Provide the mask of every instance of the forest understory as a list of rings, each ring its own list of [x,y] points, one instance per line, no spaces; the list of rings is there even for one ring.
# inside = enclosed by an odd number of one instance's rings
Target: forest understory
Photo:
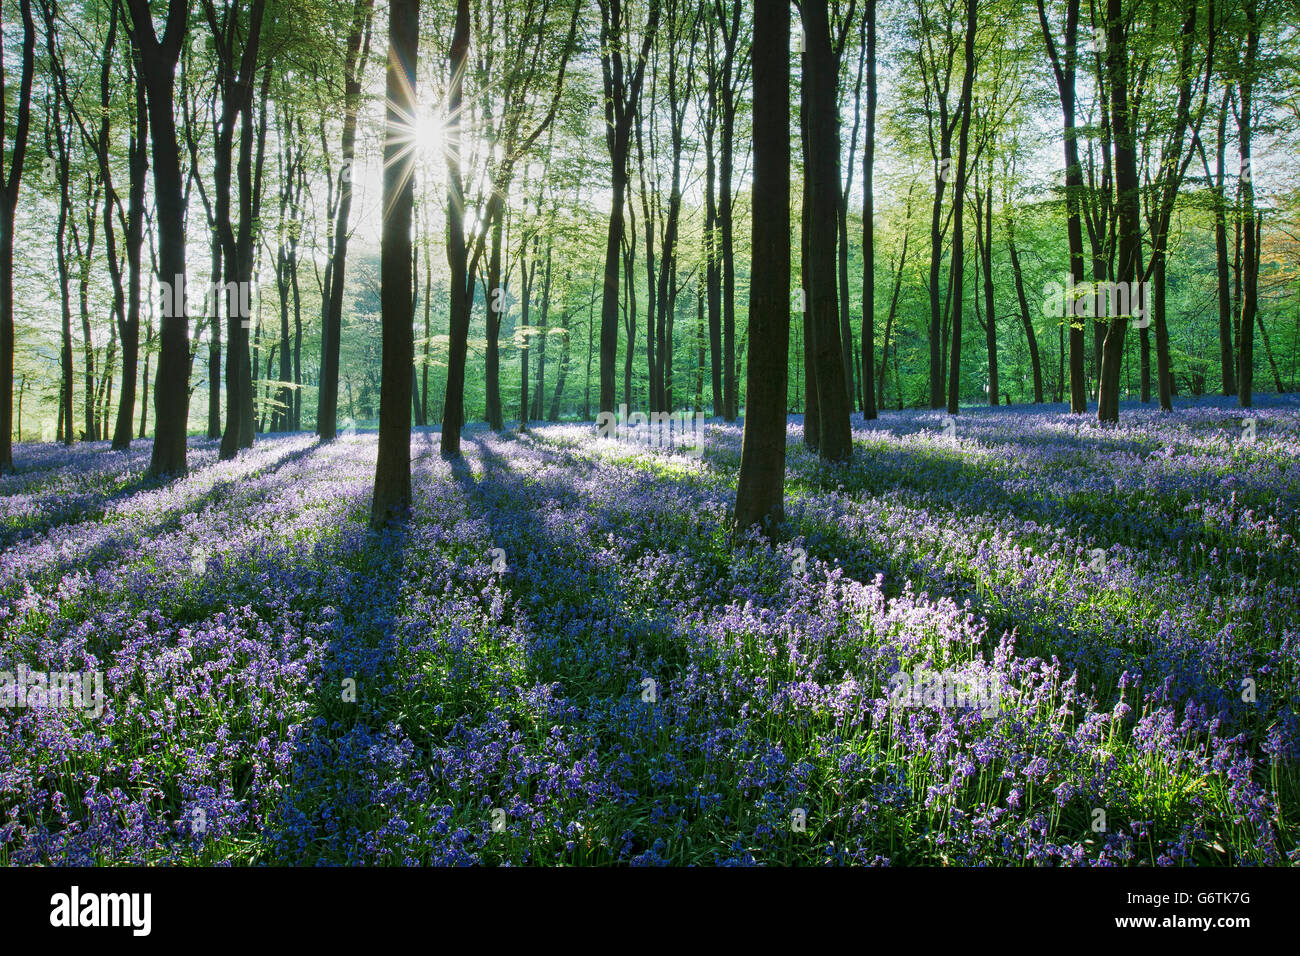
[[[770,539],[728,530],[740,456],[741,427],[710,419],[702,457],[594,437],[589,423],[508,431],[467,428],[462,461],[441,459],[435,429],[412,434],[412,519],[377,533],[368,527],[376,438],[366,431],[325,444],[305,433],[270,436],[232,461],[219,461],[216,441],[194,440],[189,476],[166,484],[147,477],[148,441],[116,454],[104,443],[31,446],[18,473],[0,478],[0,644],[34,670],[102,672],[102,716],[71,708],[12,710],[0,728],[0,864],[1272,864],[1300,862],[1297,690],[1300,673],[1300,399],[1279,395],[1247,413],[1213,398],[1163,414],[1133,404],[1110,429],[1052,406],[968,410],[955,424],[931,411],[887,412],[865,427],[855,418],[851,465],[825,465],[801,446],[799,417],[788,419],[787,525]]]

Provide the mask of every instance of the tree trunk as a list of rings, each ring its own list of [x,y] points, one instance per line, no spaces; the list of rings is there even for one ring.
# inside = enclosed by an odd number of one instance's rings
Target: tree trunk
[[[1014,239],[1014,226],[1012,216],[1008,208],[1005,219],[1008,248],[1020,315],[1030,354],[1034,392],[1034,402],[1040,405],[1044,400],[1044,393],[1040,354],[1023,282],[1023,274],[1017,249]]]
[[[639,53],[634,64],[624,63],[623,36],[630,13],[621,0],[599,0],[601,19],[601,60],[605,99],[606,141],[611,161],[612,197],[606,244],[600,344],[600,411],[613,413],[616,395],[615,364],[618,338],[619,290],[627,179],[627,166],[631,127],[638,109],[645,68],[658,23],[660,4],[651,3]]]
[[[457,0],[457,10],[448,64],[450,78],[445,152],[448,171],[447,224],[447,253],[450,271],[449,322],[449,356],[440,450],[444,458],[455,459],[461,456],[460,435],[464,422],[464,384],[473,277],[468,274],[467,248],[464,224],[464,192],[461,170],[462,148],[461,115],[464,76],[468,59],[470,16],[468,0]],[[390,83],[397,82],[390,66]],[[400,0],[405,5],[412,0]],[[389,0],[395,5],[399,0]]]
[[[128,195],[127,218],[124,239],[127,268],[127,299],[125,316],[120,328],[122,355],[122,383],[112,443],[113,450],[130,449],[138,369],[142,274],[141,262],[145,184],[147,168],[148,113],[144,87],[137,69],[135,76],[135,125],[128,148]]]
[[[808,275],[805,282],[812,346],[812,365],[816,379],[819,456],[826,461],[845,461],[853,455],[848,396],[838,320],[836,261],[836,224],[840,189],[839,120],[837,91],[838,71],[832,44],[827,0],[804,0],[803,19],[807,41],[803,61],[803,94],[807,102],[806,175],[809,184]]]
[[[1234,345],[1232,297],[1230,284],[1226,218],[1225,175],[1226,129],[1230,88],[1226,83],[1220,108],[1216,142],[1216,165],[1214,176],[1216,274],[1219,317],[1219,338],[1222,392],[1226,396],[1235,395],[1237,390]],[[1207,180],[1211,176],[1207,167]]]
[[[1114,139],[1114,165],[1118,213],[1116,281],[1120,289],[1132,290],[1138,274],[1141,249],[1139,191],[1134,133],[1130,127],[1128,88],[1127,38],[1121,0],[1106,0],[1107,43],[1106,57],[1111,99],[1111,117]],[[1111,317],[1104,342],[1098,403],[1098,420],[1102,423],[1118,423],[1120,369],[1123,361],[1125,332],[1131,319],[1128,314]]]
[[[755,8],[753,46],[754,89],[753,146],[754,172],[747,398],[735,511],[735,528],[764,527],[773,532],[784,520],[783,502],[786,437],[786,387],[788,367],[790,272],[790,190],[789,153],[790,73],[788,47],[790,9],[787,3],[758,3]]]
[[[342,309],[348,245],[357,120],[362,86],[362,76],[368,56],[374,0],[355,0],[352,23],[348,37],[345,64],[345,98],[341,149],[340,196],[333,226],[334,246],[329,268],[330,285],[323,306],[321,371],[318,386],[317,434],[322,441],[332,441],[337,434],[338,383]]]
[[[958,108],[960,116],[957,167],[953,199],[953,232],[950,292],[951,322],[947,411],[952,416],[959,412],[964,266],[964,239],[963,216],[967,175],[972,88],[975,69],[975,37],[977,25],[977,0],[966,0],[966,35],[964,47],[964,66],[962,87]]]
[[[993,215],[992,196],[992,160],[988,166],[989,180],[986,184],[985,198],[986,208],[983,225],[983,279],[986,320],[986,342],[989,383],[989,401],[992,406],[998,405],[999,389],[998,363],[997,358],[996,319],[992,267],[992,219]]]
[[[1240,178],[1242,200],[1241,221],[1244,225],[1243,291],[1241,308],[1238,383],[1238,405],[1243,408],[1251,408],[1253,399],[1253,332],[1257,307],[1258,283],[1258,257],[1256,231],[1253,227],[1255,212],[1252,163],[1253,105],[1253,89],[1260,32],[1257,0],[1246,0],[1244,9],[1248,22],[1245,58],[1240,76],[1238,132],[1239,150],[1242,166]]]
[[[1084,258],[1081,215],[1084,185],[1083,172],[1080,164],[1075,123],[1076,93],[1077,36],[1080,11],[1080,0],[1066,0],[1063,60],[1059,57],[1045,9],[1044,0],[1038,0],[1037,4],[1041,28],[1056,77],[1059,97],[1062,106],[1069,266],[1072,289],[1077,289],[1084,284]],[[1068,342],[1071,414],[1084,414],[1087,409],[1087,382],[1084,359],[1085,341],[1085,326],[1079,315],[1079,300],[1067,296],[1063,301],[1063,322],[1069,325]],[[1063,393],[1065,376],[1061,373],[1058,388]]]
[[[548,236],[545,268],[543,280],[538,340],[537,379],[533,397],[531,418],[542,420],[545,414],[544,400],[545,390],[545,349],[548,326],[552,276],[552,266],[553,244]],[[633,342],[629,337],[629,348]]]
[[[505,209],[503,204],[496,209],[491,226],[491,242],[488,265],[487,306],[485,319],[487,326],[485,361],[486,390],[485,403],[486,417],[489,428],[497,432],[504,428],[503,412],[500,391],[500,359],[499,336],[502,314],[505,309],[505,295],[501,285],[502,249]],[[428,334],[428,313],[426,307],[426,337]]]
[[[419,32],[419,0],[389,0],[389,52],[386,85],[386,126],[384,146],[383,219],[381,242],[382,373],[378,446],[371,524],[376,529],[405,516],[411,501],[410,444],[414,349],[413,327],[411,226],[414,197],[414,153],[408,147],[410,118],[418,114],[415,90]],[[468,46],[469,1],[458,0],[451,57],[452,67],[464,62]],[[459,108],[459,90],[455,91],[457,102],[450,109]]]
[[[867,111],[864,141],[863,176],[864,199],[863,222],[863,277],[861,371],[863,377],[862,390],[862,402],[864,421],[877,418],[879,405],[883,403],[883,367],[878,381],[875,372],[875,351],[874,332],[875,310],[874,213],[874,162],[877,98],[876,44],[877,40],[876,0],[865,0],[864,15],[865,19],[867,74]],[[887,325],[885,344],[887,350],[889,330]]]
[[[66,239],[70,212],[70,169],[67,140],[61,117],[61,102],[56,97],[52,106],[52,122],[58,159],[59,207],[55,236],[55,258],[59,289],[61,322],[60,379],[61,437],[65,445],[70,447],[75,439],[73,405],[74,376],[71,309],[69,294],[69,274]]]
[[[18,0],[23,27],[21,70],[14,135],[9,151],[9,168],[0,182],[0,426],[3,430],[3,441],[0,445],[0,474],[12,471],[13,399],[15,329],[13,310],[13,266],[15,213],[30,124],[30,105],[35,63],[35,44],[36,30],[29,0]],[[5,70],[0,70],[0,102],[7,102],[8,91],[4,87]],[[6,130],[0,128],[0,138]]]

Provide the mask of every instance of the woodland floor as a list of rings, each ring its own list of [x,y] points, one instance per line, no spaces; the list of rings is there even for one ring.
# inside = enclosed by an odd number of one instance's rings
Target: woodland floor
[[[595,437],[591,424],[536,426],[523,435],[467,429],[463,464],[439,459],[436,430],[412,435],[414,515],[403,531],[367,531],[376,437],[366,432],[321,447],[311,435],[264,436],[236,461],[219,463],[214,441],[192,439],[189,477],[163,486],[143,479],[149,443],[115,454],[105,444],[17,446],[18,474],[0,479],[0,670],[101,671],[104,712],[17,706],[0,712],[0,863],[1018,864],[1028,862],[1155,864],[1300,862],[1300,397],[1276,396],[1248,412],[1214,399],[1165,414],[1127,404],[1115,429],[1052,407],[966,410],[945,430],[942,412],[886,412],[867,428],[856,415],[854,463],[827,468],[802,448],[799,417],[789,420],[786,535],[780,543],[728,539],[742,428],[710,421],[701,459]],[[919,693],[898,695],[901,673]]]

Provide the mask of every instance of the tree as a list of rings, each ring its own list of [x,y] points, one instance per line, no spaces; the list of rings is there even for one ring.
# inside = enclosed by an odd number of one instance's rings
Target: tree
[[[723,356],[723,414],[726,421],[734,421],[738,415],[739,403],[736,358],[733,199],[734,137],[739,95],[747,76],[749,64],[742,38],[743,22],[741,14],[745,5],[737,0],[714,0],[716,24],[721,37],[721,60],[718,64],[717,88],[720,100],[719,125],[719,148],[717,225],[720,242],[720,262]]]
[[[1076,77],[1080,0],[1066,0],[1063,49],[1059,55],[1043,0],[1037,0],[1040,24],[1055,77],[1063,116],[1063,140],[1064,150],[1067,235],[1071,284],[1076,289],[1084,284],[1081,209],[1084,181],[1079,156],[1076,125]],[[1085,327],[1078,319],[1075,300],[1068,299],[1063,302],[1063,320],[1069,327],[1070,412],[1083,415],[1087,408],[1087,386],[1084,369]]]
[[[612,196],[606,243],[600,343],[600,412],[613,412],[615,399],[615,360],[618,338],[620,266],[624,234],[624,213],[628,176],[628,163],[631,129],[637,112],[647,64],[660,14],[660,0],[651,0],[638,49],[633,39],[634,10],[632,4],[619,0],[599,0],[601,19],[601,62],[605,96],[606,142],[611,164]]]
[[[875,344],[874,340],[875,294],[874,164],[877,102],[877,0],[866,0],[863,10],[866,53],[867,97],[866,126],[864,137],[863,178],[864,199],[863,220],[863,289],[862,312],[862,406],[864,421],[877,418],[878,397],[875,370]],[[883,370],[880,377],[880,386],[883,387]]]
[[[545,155],[548,161],[552,156],[550,134],[560,106],[569,59],[575,46],[581,1],[575,0],[558,50],[548,24],[554,21],[552,0],[530,0],[516,19],[510,7],[504,7],[500,23],[501,35],[484,38],[487,81],[482,96],[491,105],[491,91],[500,87],[500,100],[495,109],[487,109],[486,122],[496,118],[496,127],[485,132],[496,154],[489,181],[490,190],[476,235],[467,244],[467,280],[472,286],[484,245],[490,235],[487,283],[486,414],[489,427],[499,431],[504,425],[499,379],[499,338],[504,291],[502,284],[502,244],[508,194],[519,164],[545,131],[549,134]],[[541,101],[546,110],[537,117],[539,93],[549,85],[550,97]],[[507,52],[500,57],[499,77],[490,76],[498,60],[497,45]],[[535,404],[540,418],[542,380],[539,376],[539,397]],[[495,18],[489,17],[488,30],[495,26]],[[472,305],[467,295],[465,307]]]
[[[1113,132],[1116,204],[1118,212],[1116,280],[1120,290],[1133,290],[1138,275],[1141,250],[1139,187],[1136,162],[1136,147],[1128,94],[1127,22],[1123,13],[1123,0],[1106,0],[1106,50],[1107,76],[1110,87],[1110,112]],[[1110,316],[1103,347],[1097,418],[1102,423],[1118,423],[1119,386],[1125,333],[1131,318],[1129,313]]]
[[[344,109],[339,180],[339,199],[332,226],[333,249],[326,268],[325,292],[322,297],[322,344],[316,432],[322,441],[332,441],[337,434],[338,383],[344,285],[347,261],[357,120],[362,88],[361,81],[369,55],[374,0],[355,0],[350,28],[347,37],[344,70]]]
[[[14,351],[15,331],[13,309],[14,226],[16,207],[30,125],[30,106],[34,69],[35,29],[30,0],[19,0],[20,15],[23,23],[22,56],[16,119],[7,172],[0,163],[0,418],[5,436],[0,447],[0,475],[12,470]],[[8,102],[3,61],[3,35],[0,31],[0,137],[4,132],[4,110]]]
[[[1151,301],[1143,304],[1150,309],[1155,328],[1159,406],[1162,411],[1171,411],[1173,382],[1166,308],[1167,264],[1169,235],[1178,192],[1195,149],[1208,95],[1214,59],[1215,24],[1211,22],[1215,2],[1210,0],[1203,72],[1204,80],[1199,103],[1193,112],[1193,71],[1197,39],[1198,7],[1196,0],[1186,0],[1181,33],[1178,41],[1175,80],[1177,94],[1172,131],[1161,142],[1158,164],[1150,176],[1147,194],[1151,198],[1147,214],[1152,254],[1147,268],[1150,276]],[[1192,134],[1192,142],[1183,148],[1189,128]],[[1149,106],[1148,114],[1165,112]],[[1153,126],[1163,120],[1153,116],[1150,121]],[[1147,389],[1143,388],[1143,400],[1148,401]]]
[[[754,87],[753,150],[754,166],[747,378],[747,397],[734,523],[739,530],[758,525],[774,529],[784,521],[783,503],[786,436],[786,389],[788,368],[790,277],[790,183],[789,156],[790,70],[788,40],[790,29],[790,6],[783,0],[755,4],[753,49]]]
[[[464,223],[465,197],[461,168],[462,152],[461,115],[469,47],[470,14],[468,0],[457,0],[455,23],[448,61],[450,80],[447,101],[446,161],[448,172],[447,215],[447,253],[450,271],[448,368],[440,447],[441,455],[446,458],[460,458],[460,432],[464,422],[464,382],[473,275],[469,267]]]
[[[158,265],[160,280],[169,291],[162,309],[159,356],[154,390],[155,436],[149,471],[154,476],[184,475],[187,471],[186,444],[188,422],[190,353],[185,290],[186,257],[185,206],[174,110],[174,75],[188,24],[188,0],[170,0],[162,40],[156,35],[148,0],[127,0],[132,21],[131,37],[140,62],[140,77],[145,87],[148,103],[158,241]]]
[[[390,0],[383,186],[383,216],[381,258],[382,370],[378,451],[370,526],[377,529],[405,515],[411,501],[410,448],[414,347],[413,322],[411,232],[414,192],[413,172],[415,163],[413,126],[417,112],[415,85],[419,32],[419,0]],[[469,0],[458,0],[451,68],[463,67],[468,45]]]
[[[232,459],[240,448],[252,447],[254,432],[251,358],[249,351],[255,208],[252,164],[254,141],[252,114],[255,72],[257,68],[266,0],[251,0],[246,23],[240,18],[237,0],[231,0],[219,14],[213,0],[204,0],[204,11],[212,34],[222,105],[221,122],[215,144],[214,176],[216,192],[215,221],[222,245],[227,323],[226,392],[226,426],[220,446],[220,458]],[[233,225],[231,187],[234,131],[237,123],[241,127],[237,177],[239,220],[237,233]]]
[[[146,177],[147,172],[148,108],[143,84],[138,80],[139,70],[137,60],[133,69],[134,124],[128,147],[128,197],[124,236],[128,278],[126,309],[120,320],[120,335],[122,346],[122,384],[112,442],[113,450],[127,450],[130,446],[136,397],[136,383],[138,367],[142,276],[141,254],[144,236],[143,229]]]
[[[1244,56],[1239,81],[1239,110],[1237,117],[1239,151],[1241,160],[1241,220],[1244,224],[1244,253],[1243,286],[1239,327],[1238,405],[1249,409],[1252,405],[1254,355],[1253,350],[1253,332],[1258,306],[1258,259],[1256,231],[1253,227],[1255,219],[1255,196],[1252,166],[1253,100],[1261,26],[1260,0],[1244,0],[1243,9],[1246,35]]]
[[[1232,85],[1225,82],[1218,114],[1215,170],[1211,174],[1202,139],[1196,139],[1207,181],[1212,183],[1215,221],[1216,279],[1219,324],[1218,331],[1222,392],[1225,397],[1235,395],[1237,388],[1236,377],[1232,294],[1229,275],[1229,260],[1227,240],[1227,204],[1225,186],[1225,165],[1227,116],[1232,93]]]
[[[843,461],[852,456],[852,445],[847,384],[845,379],[837,297],[836,253],[840,163],[838,125],[838,61],[833,48],[827,0],[805,0],[802,9],[805,38],[803,69],[807,243],[805,287],[807,307],[805,326],[817,404],[817,450],[824,461]]]
[[[963,216],[969,159],[969,133],[972,108],[972,89],[975,73],[975,39],[977,27],[977,0],[966,0],[966,25],[964,49],[964,67],[958,105],[959,124],[957,165],[953,199],[953,238],[951,256],[950,304],[951,308],[950,367],[948,382],[947,412],[954,416],[959,410],[959,398],[963,300],[964,246]]]

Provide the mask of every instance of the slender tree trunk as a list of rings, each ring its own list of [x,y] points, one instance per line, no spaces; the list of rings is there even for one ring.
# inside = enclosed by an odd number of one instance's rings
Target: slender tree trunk
[[[56,273],[58,278],[61,322],[60,380],[61,434],[64,444],[70,447],[75,439],[73,403],[74,376],[71,307],[69,291],[69,272],[66,239],[70,214],[70,169],[67,140],[61,117],[61,101],[56,97],[53,103],[51,125],[54,131],[56,150],[58,156],[59,206],[55,236]]]
[[[1005,221],[1008,247],[1020,316],[1030,355],[1034,392],[1034,402],[1040,405],[1044,400],[1043,380],[1039,348],[1023,282],[1023,275],[1018,252],[1014,238],[1014,226],[1011,212],[1007,210]]]
[[[966,0],[966,19],[967,25],[964,49],[965,63],[959,105],[959,133],[957,167],[953,201],[953,235],[950,290],[951,326],[947,411],[951,416],[959,413],[964,265],[964,240],[963,217],[967,176],[972,87],[975,70],[975,37],[977,25],[977,0]]]
[[[464,195],[461,171],[461,108],[463,100],[463,84],[468,58],[470,15],[468,0],[457,0],[457,11],[448,62],[450,77],[446,139],[446,159],[448,170],[447,225],[447,253],[450,270],[449,325],[449,356],[440,450],[443,458],[460,458],[460,435],[464,422],[464,388],[468,331],[473,277],[468,274],[467,250],[464,223]],[[390,63],[390,83],[399,82],[393,73]],[[407,482],[409,495],[409,467]],[[407,5],[411,0],[400,0]],[[393,37],[390,27],[390,44]],[[399,0],[389,0],[395,5]]]
[[[487,344],[485,354],[486,398],[486,417],[489,428],[500,432],[504,427],[503,412],[500,391],[500,359],[499,336],[502,314],[505,309],[505,298],[501,283],[502,261],[502,248],[505,209],[503,205],[496,209],[491,227],[491,234],[488,270],[487,306],[485,320],[487,324]],[[426,338],[428,334],[428,313],[426,307]]]
[[[1084,284],[1084,257],[1081,214],[1084,186],[1083,173],[1079,158],[1076,125],[1076,95],[1075,91],[1080,7],[1079,0],[1066,0],[1066,11],[1063,56],[1058,55],[1043,0],[1038,0],[1037,4],[1042,31],[1056,77],[1063,118],[1063,132],[1067,213],[1067,233],[1071,286],[1076,289]],[[1087,409],[1087,380],[1084,360],[1086,324],[1079,314],[1081,301],[1067,296],[1063,303],[1063,322],[1069,325],[1070,412],[1083,415]],[[1059,377],[1059,392],[1064,393],[1064,364]]]
[[[355,0],[345,59],[345,98],[341,147],[340,196],[333,226],[334,246],[329,268],[330,281],[323,311],[321,371],[318,386],[317,434],[322,441],[332,441],[337,435],[338,386],[342,312],[348,246],[357,119],[362,87],[362,76],[368,56],[374,0]]]
[[[0,178],[0,426],[3,430],[3,441],[0,445],[0,475],[13,470],[12,443],[15,326],[13,308],[13,270],[15,213],[30,125],[30,104],[35,65],[35,46],[36,30],[29,0],[18,0],[23,27],[21,50],[21,67],[14,134],[9,149],[9,165]],[[0,103],[8,104],[5,78],[8,74],[0,61]],[[0,138],[6,129],[0,128]]]
[[[863,420],[877,419],[879,405],[883,403],[883,367],[878,381],[875,372],[875,271],[874,248],[874,162],[877,98],[876,42],[877,38],[876,0],[865,0],[863,15],[865,20],[867,75],[867,104],[863,167],[864,206],[863,215],[863,282],[861,359]],[[889,329],[887,324],[885,344],[887,350]]]
[[[1216,165],[1213,177],[1215,202],[1215,238],[1217,293],[1219,312],[1219,338],[1222,392],[1226,396],[1235,395],[1237,390],[1234,345],[1232,296],[1230,284],[1226,218],[1225,174],[1226,128],[1230,90],[1226,83],[1220,108],[1216,142]]]
[[[135,122],[128,149],[128,172],[129,176],[127,218],[124,239],[127,268],[127,300],[125,317],[120,329],[122,348],[122,382],[112,444],[113,450],[127,450],[130,446],[132,435],[132,420],[136,399],[136,381],[138,370],[142,275],[141,258],[143,234],[144,195],[147,169],[148,112],[144,87],[137,66],[134,72]]]
[[[720,122],[719,195],[717,222],[720,245],[719,279],[722,319],[723,369],[722,381],[723,395],[723,416],[726,421],[736,421],[739,406],[736,356],[735,289],[732,182],[734,159],[734,134],[736,107],[733,80],[741,3],[732,5],[733,22],[724,37],[725,50],[720,78],[721,108]]]
[[[1257,310],[1258,278],[1258,257],[1256,231],[1253,227],[1255,216],[1255,207],[1252,162],[1253,106],[1253,89],[1260,32],[1257,0],[1245,0],[1244,9],[1248,22],[1245,58],[1240,76],[1238,138],[1242,169],[1239,179],[1242,199],[1241,221],[1244,225],[1243,291],[1239,326],[1240,332],[1238,383],[1238,405],[1243,408],[1252,407],[1253,373],[1254,367],[1253,332]]]
[[[658,23],[660,3],[651,3],[638,55],[632,64],[625,63],[623,38],[630,13],[621,0],[599,0],[601,19],[601,58],[605,100],[606,137],[611,163],[612,199],[606,244],[600,344],[600,412],[613,413],[615,400],[615,365],[618,339],[619,289],[631,126],[638,110],[645,68]]]
[[[992,160],[988,166],[989,179],[986,184],[985,197],[986,208],[983,225],[983,280],[986,320],[985,324],[989,382],[989,399],[992,406],[998,405],[999,393],[999,384],[997,346],[997,332],[994,294],[992,252],[992,219],[993,215],[992,196]]]
[[[545,414],[544,400],[545,388],[545,349],[548,326],[552,276],[552,265],[553,245],[550,237],[548,237],[541,303],[538,342],[537,380],[533,399],[531,418],[542,420]],[[633,341],[629,336],[629,351]]]
[[[712,146],[713,138],[711,130],[706,129],[706,179],[705,208],[705,286],[709,333],[709,350],[711,367],[712,414],[719,417],[725,413],[725,397],[722,318],[721,313],[721,275],[719,261],[716,189],[716,157]],[[710,89],[710,113],[715,112],[712,103],[715,93]]]
[[[1138,273],[1141,248],[1139,193],[1134,134],[1129,124],[1127,36],[1121,0],[1106,0],[1107,43],[1106,57],[1111,99],[1111,118],[1114,137],[1114,165],[1118,214],[1116,279],[1120,289],[1133,289]],[[1104,343],[1099,394],[1098,419],[1101,423],[1118,423],[1119,386],[1125,333],[1131,318],[1127,314],[1111,317]]]
[[[556,382],[547,420],[553,422],[558,422],[560,418],[561,401],[565,385],[570,349],[570,335],[567,329],[562,333],[562,348]]]

